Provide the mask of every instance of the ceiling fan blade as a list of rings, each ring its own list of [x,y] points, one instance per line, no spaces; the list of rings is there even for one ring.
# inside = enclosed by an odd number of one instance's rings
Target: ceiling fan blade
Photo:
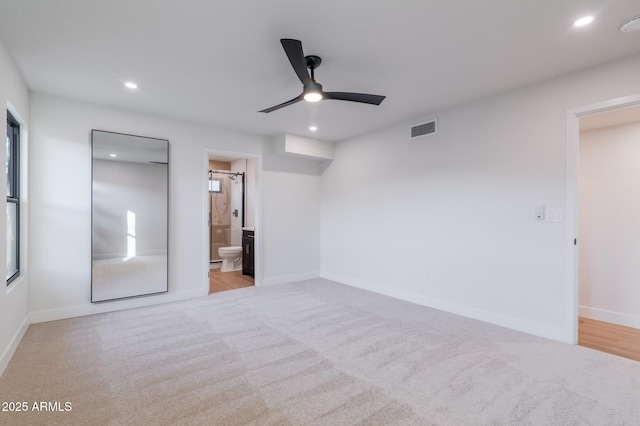
[[[299,40],[291,39],[280,39],[281,43],[290,62],[300,81],[305,85],[311,82],[310,76],[307,70],[306,62],[302,48],[302,44]]]
[[[379,105],[387,96],[374,95],[370,94],[355,93],[345,92],[326,92],[323,94],[325,99],[330,99],[348,101],[364,103],[368,104]]]
[[[303,94],[300,94],[299,96],[283,103],[260,111],[259,112],[265,113],[269,113],[271,112],[287,106],[293,104],[302,100],[303,98]]]

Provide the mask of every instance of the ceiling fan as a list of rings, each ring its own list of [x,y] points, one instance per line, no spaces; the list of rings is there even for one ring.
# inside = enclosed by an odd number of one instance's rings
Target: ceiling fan
[[[302,48],[302,44],[299,40],[291,39],[280,39],[281,43],[290,62],[293,68],[303,85],[303,92],[298,96],[286,102],[260,111],[258,112],[268,113],[290,105],[300,101],[304,99],[309,102],[316,102],[325,99],[339,100],[378,105],[385,99],[385,96],[358,93],[344,92],[326,92],[322,90],[322,85],[315,81],[314,70],[318,68],[322,61],[320,57],[314,55],[304,56]],[[310,69],[310,73],[306,70]]]

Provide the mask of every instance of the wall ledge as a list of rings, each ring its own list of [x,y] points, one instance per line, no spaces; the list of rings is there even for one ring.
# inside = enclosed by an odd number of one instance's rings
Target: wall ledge
[[[320,161],[334,160],[334,147],[333,143],[316,139],[285,133],[274,137],[275,150],[276,154],[296,157]]]

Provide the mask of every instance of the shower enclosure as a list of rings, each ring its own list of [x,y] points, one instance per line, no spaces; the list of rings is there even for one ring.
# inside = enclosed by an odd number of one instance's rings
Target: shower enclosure
[[[235,172],[223,170],[209,170],[209,220],[210,262],[222,262],[217,252],[220,247],[237,246],[242,246],[242,230],[245,220],[244,190],[245,182],[245,174],[241,172]]]

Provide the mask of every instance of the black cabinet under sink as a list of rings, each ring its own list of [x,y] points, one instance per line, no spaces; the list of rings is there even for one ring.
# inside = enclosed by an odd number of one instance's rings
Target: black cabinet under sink
[[[242,271],[243,275],[247,275],[254,276],[254,231],[250,230],[243,230],[242,244],[243,248],[242,263]]]

